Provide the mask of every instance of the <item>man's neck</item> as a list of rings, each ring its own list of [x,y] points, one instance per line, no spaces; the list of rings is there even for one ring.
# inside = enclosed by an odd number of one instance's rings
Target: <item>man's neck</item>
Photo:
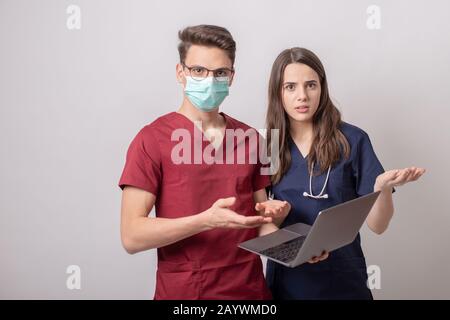
[[[218,109],[213,110],[209,112],[204,112],[198,109],[194,106],[192,104],[187,98],[184,98],[183,102],[177,112],[185,116],[194,122],[201,121],[202,125],[202,129],[205,130],[211,128],[220,128],[225,124],[225,120],[219,113]]]

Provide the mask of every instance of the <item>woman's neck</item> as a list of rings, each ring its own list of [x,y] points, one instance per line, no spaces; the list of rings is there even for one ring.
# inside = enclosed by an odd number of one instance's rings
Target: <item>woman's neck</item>
[[[290,134],[293,140],[298,143],[312,143],[313,135],[313,126],[312,122],[305,122],[291,121],[290,124]]]

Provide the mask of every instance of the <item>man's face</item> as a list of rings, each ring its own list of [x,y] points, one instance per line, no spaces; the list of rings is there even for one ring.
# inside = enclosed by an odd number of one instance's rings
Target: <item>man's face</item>
[[[184,64],[189,68],[196,67],[201,67],[206,68],[210,70],[215,70],[224,68],[231,69],[233,68],[232,63],[230,59],[225,51],[216,47],[209,47],[197,45],[192,45],[188,50],[186,56]],[[183,89],[186,85],[186,76],[189,76],[190,72],[187,68],[183,68],[182,64],[178,63],[176,67],[176,76],[178,82],[183,84]],[[229,85],[231,86],[232,81],[234,77],[231,76]],[[213,76],[211,71],[208,76]],[[192,70],[195,72],[195,69]]]

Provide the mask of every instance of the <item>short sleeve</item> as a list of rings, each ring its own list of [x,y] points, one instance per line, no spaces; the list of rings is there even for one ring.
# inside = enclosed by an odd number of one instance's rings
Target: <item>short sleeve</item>
[[[154,137],[149,128],[143,128],[135,137],[128,148],[125,165],[118,185],[122,189],[126,186],[131,186],[145,190],[157,196],[161,181],[161,160],[159,144]]]
[[[263,189],[271,185],[270,179],[270,175],[266,175],[261,173],[261,168],[263,167],[260,163],[256,168],[252,179],[253,191],[255,192],[259,190]]]
[[[270,176],[268,173],[268,169],[269,165],[264,164],[261,162],[260,153],[262,152],[259,152],[261,147],[265,147],[260,143],[265,143],[265,139],[261,137],[258,133],[258,149],[257,147],[258,152],[257,159],[258,159],[252,178],[252,184],[253,192],[263,189],[271,185]],[[264,149],[262,153],[264,153],[265,149]],[[265,171],[264,168],[268,168]]]
[[[356,145],[356,151],[353,156],[354,158],[352,162],[353,172],[354,177],[356,182],[356,193],[360,196],[362,196],[373,192],[373,188],[377,177],[381,174],[384,173],[384,169],[377,157],[374,151],[369,136],[364,131],[362,137],[358,141]]]

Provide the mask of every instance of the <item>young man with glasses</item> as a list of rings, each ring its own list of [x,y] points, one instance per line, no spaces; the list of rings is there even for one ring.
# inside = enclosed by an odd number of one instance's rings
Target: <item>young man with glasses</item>
[[[134,253],[158,247],[158,264],[155,299],[270,299],[271,295],[265,283],[260,257],[236,247],[239,243],[262,234],[273,231],[290,209],[289,204],[278,201],[266,201],[265,187],[270,184],[269,176],[260,174],[261,162],[243,164],[230,161],[207,163],[203,161],[180,161],[173,159],[180,156],[183,160],[200,150],[201,155],[206,150],[212,150],[217,159],[224,160],[229,152],[234,150],[235,139],[228,140],[224,137],[228,131],[248,131],[250,127],[219,111],[219,107],[227,95],[234,76],[235,43],[229,31],[219,26],[201,25],[186,28],[179,33],[180,42],[179,46],[180,62],[176,67],[176,77],[184,90],[184,99],[178,111],[164,115],[143,128],[136,136],[128,149],[126,163],[118,185],[122,188],[121,233],[122,241],[127,252]],[[259,146],[250,146],[251,137],[245,137],[237,144],[244,145],[246,160]],[[188,133],[188,147],[179,152],[179,133]],[[156,217],[147,217],[155,204]],[[227,149],[222,155],[219,150]]]

